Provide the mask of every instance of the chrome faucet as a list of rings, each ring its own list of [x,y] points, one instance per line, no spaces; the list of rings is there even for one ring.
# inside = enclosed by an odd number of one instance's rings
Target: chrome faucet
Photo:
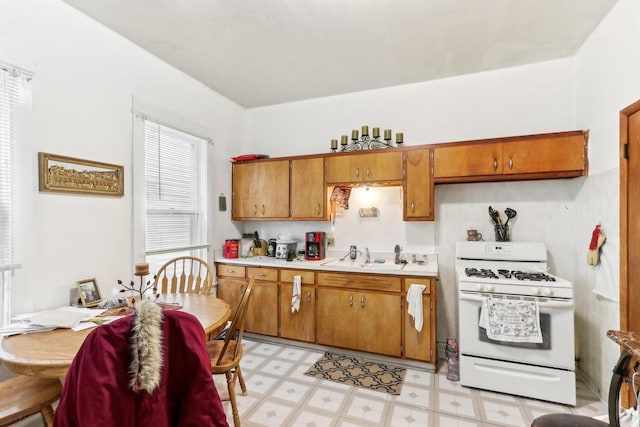
[[[400,246],[396,244],[394,248],[395,258],[394,264],[399,264],[401,263],[400,258],[400,254],[401,250]]]
[[[364,258],[364,262],[365,264],[369,264],[371,262],[370,253],[367,247],[365,247],[363,254]]]

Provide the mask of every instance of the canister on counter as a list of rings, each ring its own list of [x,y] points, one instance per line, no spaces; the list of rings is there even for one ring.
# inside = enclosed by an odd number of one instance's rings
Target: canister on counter
[[[227,239],[226,241],[225,239],[224,252],[224,257],[227,258],[238,258],[239,248],[239,239]]]

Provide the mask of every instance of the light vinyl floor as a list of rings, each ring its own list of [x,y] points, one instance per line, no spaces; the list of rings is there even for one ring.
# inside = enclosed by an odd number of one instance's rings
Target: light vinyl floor
[[[322,355],[321,351],[244,339],[244,353],[241,364],[248,392],[244,397],[236,385],[238,407],[243,427],[266,426],[270,427],[285,426],[319,427],[324,426],[368,426],[472,427],[509,426],[528,427],[534,418],[547,413],[565,412],[591,416],[606,414],[606,406],[579,380],[577,386],[577,403],[575,407],[464,387],[446,379],[446,369],[441,368],[437,374],[408,367],[400,396],[396,396],[309,377],[303,374]],[[227,395],[225,376],[214,376],[221,397],[225,399]],[[230,401],[223,401],[229,424],[233,426]]]

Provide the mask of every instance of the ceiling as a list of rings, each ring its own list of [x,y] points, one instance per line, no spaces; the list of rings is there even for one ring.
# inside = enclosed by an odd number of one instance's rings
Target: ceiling
[[[244,107],[254,107],[400,85],[556,59],[573,55],[614,5],[616,0],[110,0],[62,0],[168,63]]]

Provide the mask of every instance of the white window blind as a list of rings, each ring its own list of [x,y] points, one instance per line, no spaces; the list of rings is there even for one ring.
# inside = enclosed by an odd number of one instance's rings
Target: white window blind
[[[152,271],[156,271],[162,264],[173,257],[185,255],[195,256],[207,260],[207,250],[209,246],[207,242],[207,140],[183,132],[146,119],[144,123],[145,192],[146,196],[145,234],[146,256]]]
[[[19,129],[24,119],[21,115],[23,105],[30,104],[30,91],[28,87],[31,77],[27,74],[8,66],[0,64],[0,284],[2,288],[0,295],[0,312],[3,325],[8,323],[11,313],[11,280],[15,271],[21,267],[16,257],[16,240],[20,215],[20,199],[18,170],[16,166],[20,141],[19,134]]]

